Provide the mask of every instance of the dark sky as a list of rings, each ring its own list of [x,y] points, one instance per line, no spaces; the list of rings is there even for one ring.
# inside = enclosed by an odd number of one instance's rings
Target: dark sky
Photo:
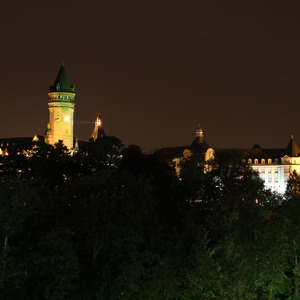
[[[54,81],[60,66],[60,58],[63,56],[68,77],[75,86],[76,98],[74,133],[82,140],[89,139],[96,116],[100,112],[107,134],[117,136],[126,144],[138,144],[145,150],[154,150],[161,147],[188,145],[193,141],[196,127],[200,123],[204,131],[206,141],[213,147],[251,147],[255,142],[264,147],[285,147],[292,133],[300,145],[300,34],[299,1],[151,1],[6,1],[1,4],[1,90],[0,137],[31,136],[44,133],[48,119],[48,97],[49,87]]]

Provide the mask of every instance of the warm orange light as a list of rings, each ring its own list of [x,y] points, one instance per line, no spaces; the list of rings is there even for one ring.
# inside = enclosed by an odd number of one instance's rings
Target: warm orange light
[[[65,122],[70,122],[70,117],[68,116],[69,115],[65,116],[65,120],[64,118]]]

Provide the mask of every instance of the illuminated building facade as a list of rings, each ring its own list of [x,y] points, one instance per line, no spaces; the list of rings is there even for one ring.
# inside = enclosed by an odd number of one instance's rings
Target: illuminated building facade
[[[75,100],[74,85],[71,85],[69,81],[62,61],[60,69],[54,83],[50,88],[48,105],[49,111],[49,121],[47,125],[47,129],[45,133],[45,142],[52,145],[56,144],[60,139],[69,149],[73,149],[73,132],[74,116]]]
[[[291,138],[286,148],[264,149],[256,144],[250,149],[241,149],[245,154],[249,164],[254,170],[258,172],[260,177],[264,182],[266,188],[274,192],[281,193],[281,194],[285,192],[290,174],[294,171],[300,174],[300,151],[292,135]],[[162,150],[173,159],[178,175],[180,174],[180,169],[179,164],[182,159],[194,153],[204,155],[205,160],[209,160],[214,158],[214,149],[209,147],[207,143],[204,140],[203,130],[199,127],[196,132],[196,138],[190,146],[162,148]],[[215,149],[219,151],[223,149]]]
[[[193,154],[203,154],[206,161],[214,158],[214,150],[208,146],[208,145],[204,139],[204,133],[202,129],[199,125],[196,131],[195,138],[192,143],[192,144],[188,146],[174,147],[169,147],[161,149],[161,151],[171,158],[175,164],[176,171],[179,176],[180,172],[180,168],[179,166],[182,159],[189,156]]]
[[[261,178],[264,182],[266,187],[272,191],[280,193],[284,193],[286,189],[288,180],[291,173],[295,171],[300,175],[300,151],[292,135],[291,138],[286,148],[272,149],[263,149],[258,145],[256,145],[251,149],[246,150],[246,154],[248,158],[248,162],[254,170],[258,172]]]

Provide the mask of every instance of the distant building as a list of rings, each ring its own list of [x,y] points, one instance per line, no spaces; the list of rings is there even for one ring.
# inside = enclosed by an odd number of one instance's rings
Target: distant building
[[[241,149],[246,155],[248,162],[254,170],[258,172],[260,177],[264,182],[266,188],[274,192],[284,193],[287,187],[287,182],[291,173],[295,171],[300,174],[300,151],[292,135],[291,138],[286,148],[264,149],[256,144],[251,149]],[[188,146],[163,148],[162,151],[169,155],[173,160],[176,165],[176,170],[179,175],[180,172],[179,164],[182,159],[194,153],[204,155],[205,161],[214,158],[214,149],[209,147],[205,141],[203,131],[199,126],[196,132],[196,136],[192,144]],[[221,150],[220,148],[215,150]]]
[[[266,188],[279,193],[284,193],[286,189],[288,180],[291,173],[295,171],[300,175],[300,151],[292,135],[291,138],[286,148],[270,149],[263,149],[258,145],[254,145],[252,149],[245,150],[248,158],[248,162],[252,167],[256,171],[258,171],[260,176],[263,180],[265,184]]]
[[[214,158],[214,150],[208,146],[204,139],[204,135],[203,131],[199,125],[197,130],[196,131],[195,139],[193,140],[192,144],[187,146],[171,147],[162,148],[161,151],[168,155],[172,159],[175,164],[176,171],[179,176],[180,172],[180,167],[179,167],[181,160],[185,157],[187,157],[193,154],[203,154],[206,161]]]
[[[79,142],[74,136],[74,121],[75,99],[75,89],[74,85],[71,85],[65,70],[63,61],[61,61],[61,65],[53,85],[51,86],[48,94],[49,98],[48,102],[49,116],[49,121],[44,136],[38,135],[31,137],[0,138],[0,155],[8,155],[9,153],[8,148],[12,146],[18,147],[21,149],[30,149],[36,146],[37,142],[44,142],[53,145],[60,140],[67,146],[71,153],[78,148],[79,143],[81,144],[84,142]],[[98,113],[93,132],[92,133],[90,141],[103,137],[105,134],[102,122]]]
[[[4,138],[0,138],[0,156],[7,155],[9,154],[9,148],[16,147],[21,151],[25,149],[31,149],[35,148],[37,143],[44,140],[44,136],[40,135],[36,135],[33,137],[28,137]],[[22,154],[24,154],[23,151]]]

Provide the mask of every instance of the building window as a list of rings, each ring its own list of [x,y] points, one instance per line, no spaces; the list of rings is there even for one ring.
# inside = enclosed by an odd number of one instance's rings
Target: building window
[[[248,159],[248,164],[252,164],[252,159]]]
[[[254,164],[258,164],[258,159],[255,159],[254,162]]]
[[[275,164],[278,164],[278,158],[275,158]]]
[[[268,164],[272,164],[272,159],[269,158],[268,160]]]
[[[265,159],[261,159],[261,164],[265,164]]]

